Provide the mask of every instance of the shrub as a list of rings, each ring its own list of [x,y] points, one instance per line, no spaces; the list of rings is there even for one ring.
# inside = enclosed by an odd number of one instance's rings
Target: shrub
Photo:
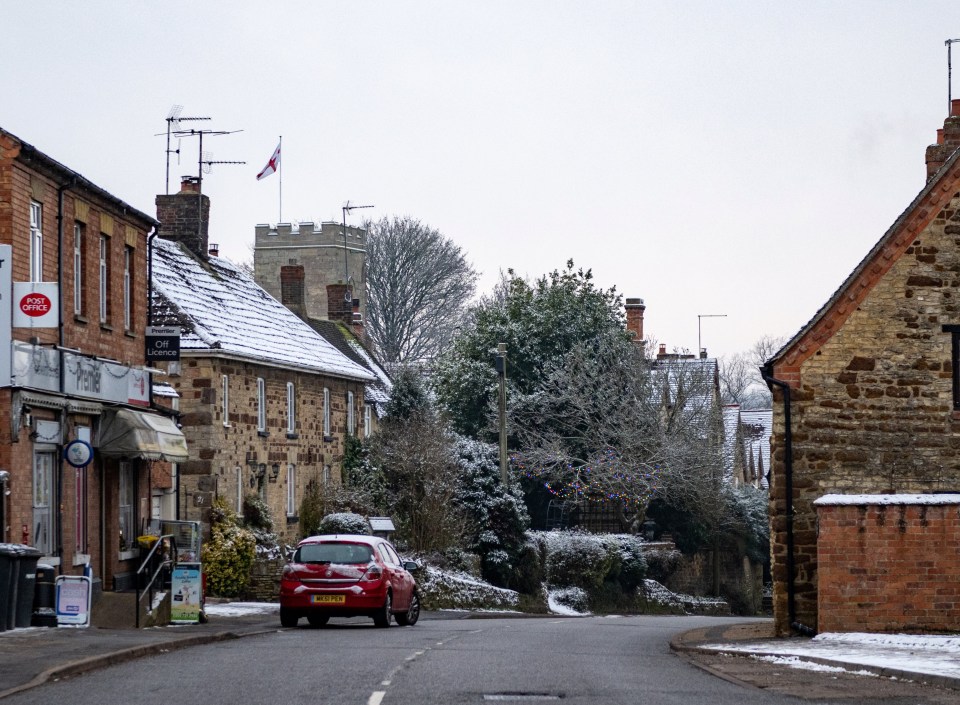
[[[579,613],[585,613],[589,612],[589,601],[587,593],[581,588],[577,587],[568,587],[550,592],[549,597],[551,602]]]
[[[647,570],[647,562],[643,553],[643,541],[639,537],[623,534],[619,534],[608,537],[608,547],[617,553],[618,557],[619,569],[618,573],[615,577],[623,591],[629,593],[635,591],[642,583],[646,576]]]
[[[613,566],[617,557],[594,538],[579,532],[570,532],[563,541],[558,541],[549,547],[546,563],[547,583],[555,587],[566,587],[570,586],[581,587],[588,591],[599,589]]]
[[[352,534],[369,535],[372,533],[368,522],[366,518],[358,514],[352,513],[335,513],[324,516],[320,522],[317,530],[319,534]]]
[[[223,499],[218,499],[211,512],[211,539],[203,545],[202,560],[207,578],[207,588],[211,594],[224,597],[234,597],[240,595],[246,587],[249,580],[250,570],[256,556],[256,540],[253,533],[240,526],[238,517],[228,508]]]

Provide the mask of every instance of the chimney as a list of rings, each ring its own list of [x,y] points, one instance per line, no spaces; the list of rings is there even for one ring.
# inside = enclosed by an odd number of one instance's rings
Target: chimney
[[[354,335],[361,340],[365,342],[366,338],[364,323],[362,314],[360,311],[360,298],[354,298],[352,302],[352,316],[351,325]]]
[[[704,360],[708,357],[706,348],[701,348],[700,350],[699,357]]]
[[[633,341],[637,343],[643,343],[643,327],[645,306],[642,298],[627,298],[625,303],[626,317],[626,327],[628,332],[632,332],[634,335]]]
[[[662,343],[659,346],[657,357],[659,358],[663,358],[667,356],[666,348],[666,344]]]
[[[306,318],[304,276],[304,267],[300,265],[283,265],[280,270],[281,303],[302,319]]]
[[[327,315],[328,320],[339,322],[349,327],[353,324],[353,304],[352,289],[350,285],[344,284],[330,284],[326,286],[327,300],[327,306],[328,310]]]
[[[934,173],[938,170],[960,145],[960,99],[952,99],[950,114],[944,122],[943,128],[937,130],[937,143],[927,147],[925,156],[927,169],[927,181],[931,179]]]
[[[161,224],[157,234],[162,238],[180,243],[198,258],[205,261],[209,258],[208,234],[210,201],[208,197],[200,193],[199,178],[185,175],[182,179],[180,192],[173,195],[160,195],[156,196],[157,218]]]

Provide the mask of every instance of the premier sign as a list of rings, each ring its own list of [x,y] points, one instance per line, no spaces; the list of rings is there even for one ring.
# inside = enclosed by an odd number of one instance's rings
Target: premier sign
[[[146,346],[145,355],[147,361],[180,361],[180,339],[181,331],[180,327],[160,326],[147,326],[145,336]]]

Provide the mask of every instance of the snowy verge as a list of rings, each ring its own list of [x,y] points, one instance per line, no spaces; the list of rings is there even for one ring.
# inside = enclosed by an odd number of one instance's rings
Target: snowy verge
[[[425,609],[433,610],[446,609],[489,610],[517,609],[519,602],[519,592],[494,586],[465,573],[445,571],[429,566],[424,566],[422,570],[415,573],[421,601]]]

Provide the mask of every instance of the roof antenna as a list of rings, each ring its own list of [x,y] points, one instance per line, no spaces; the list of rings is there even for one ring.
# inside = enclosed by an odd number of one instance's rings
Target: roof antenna
[[[210,173],[212,164],[245,164],[245,161],[220,161],[212,160],[212,154],[203,151],[203,141],[204,135],[217,136],[233,134],[242,130],[221,131],[215,130],[200,130],[191,129],[187,130],[179,130],[173,133],[178,137],[199,136],[198,159],[198,237],[202,232],[203,215],[202,206],[202,186],[204,173]]]
[[[960,39],[948,39],[944,41],[948,51],[948,118],[952,112],[952,72],[951,57],[952,43],[956,42],[960,42]]]
[[[180,151],[179,142],[176,150],[171,150],[171,134],[180,130],[180,122],[189,121],[210,120],[210,117],[180,117],[184,106],[176,104],[171,107],[166,118],[167,125],[166,136],[167,140],[166,145],[166,195],[169,195],[169,184],[170,156],[172,152],[178,154],[178,165]],[[162,133],[154,136],[162,136]]]

